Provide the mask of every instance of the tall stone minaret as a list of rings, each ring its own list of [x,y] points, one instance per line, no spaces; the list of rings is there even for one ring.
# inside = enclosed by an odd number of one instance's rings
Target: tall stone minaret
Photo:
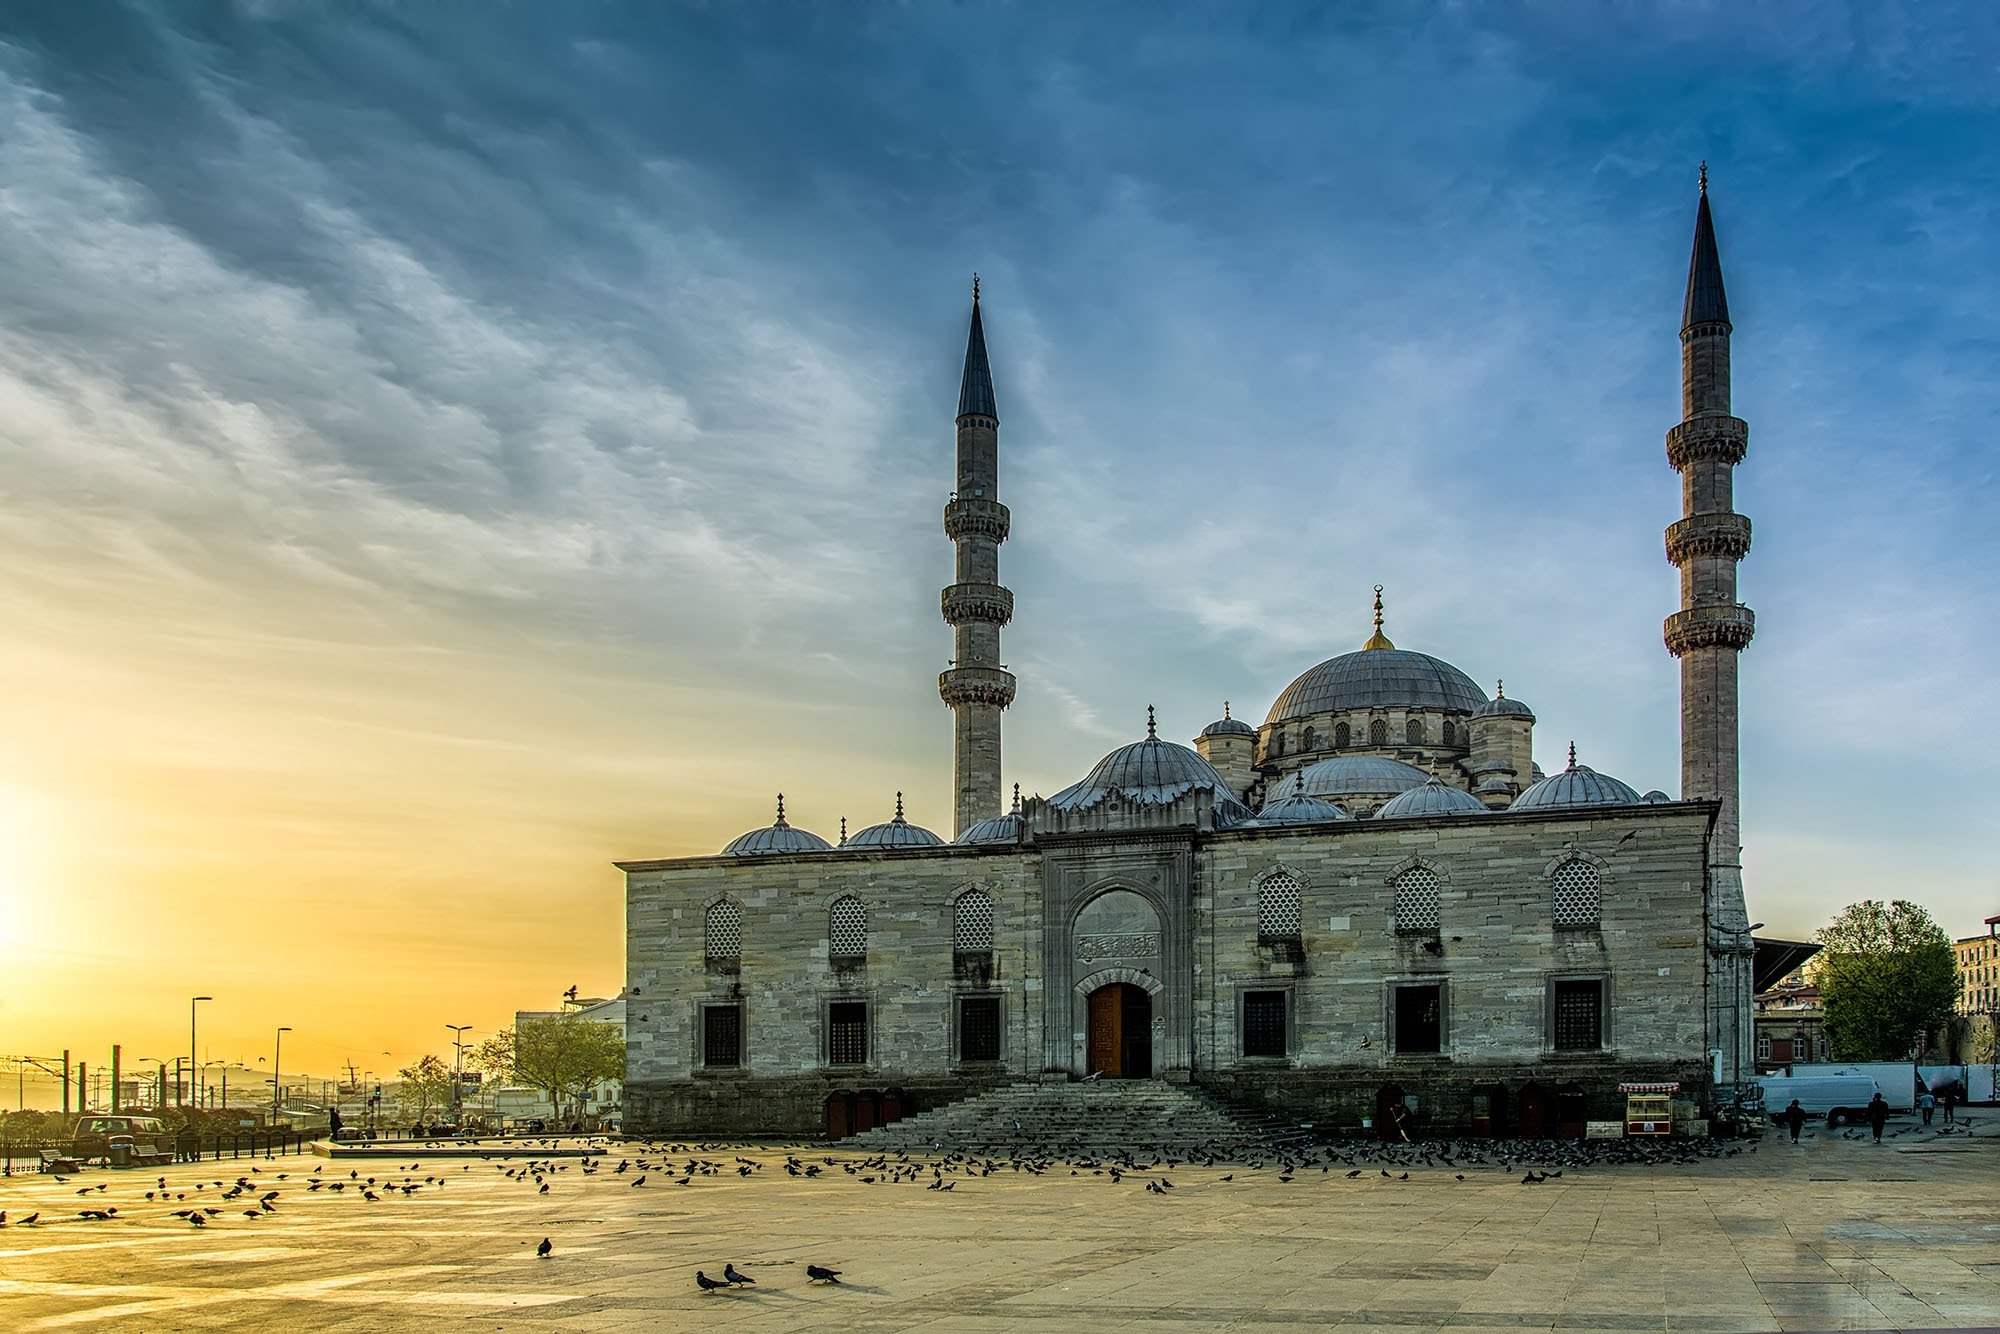
[[[998,498],[997,438],[998,418],[979,305],[979,282],[974,276],[971,320],[958,409],[956,489],[944,512],[944,532],[956,545],[955,581],[942,591],[942,618],[954,628],[955,656],[952,667],[939,676],[939,694],[955,715],[954,746],[955,834],[1001,813],[1001,713],[1015,697],[1016,680],[1000,663],[1000,631],[1013,615],[1013,593],[998,583],[998,548],[1009,534],[1010,514]]]
[[[1751,938],[1741,873],[1738,738],[1738,655],[1754,635],[1754,614],[1737,600],[1737,564],[1751,547],[1751,522],[1733,510],[1733,469],[1747,453],[1747,424],[1731,414],[1730,321],[1703,164],[1681,332],[1683,420],[1667,433],[1668,460],[1682,477],[1683,517],[1666,530],[1666,556],[1680,571],[1681,608],[1664,622],[1665,644],[1680,663],[1682,798],[1714,800],[1719,806],[1709,848],[1710,1039],[1725,1083],[1747,1078],[1755,1069],[1751,1022]]]

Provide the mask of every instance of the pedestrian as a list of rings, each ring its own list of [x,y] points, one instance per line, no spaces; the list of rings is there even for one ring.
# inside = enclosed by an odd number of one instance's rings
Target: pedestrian
[[[339,1141],[343,1127],[343,1119],[338,1107],[331,1107],[329,1111],[329,1139],[335,1142]]]
[[[1880,1143],[1889,1113],[1889,1109],[1881,1093],[1878,1091],[1871,1100],[1866,1109],[1866,1115],[1873,1132],[1874,1142]]]
[[[1932,1123],[1935,1105],[1937,1100],[1930,1090],[1925,1089],[1919,1097],[1918,1103],[1921,1114],[1922,1124],[1929,1127]]]
[[[1807,1116],[1798,1099],[1794,1098],[1780,1115],[1781,1122],[1786,1125],[1789,1131],[1791,1143],[1795,1144],[1799,1142],[1801,1131]]]
[[[1954,1111],[1957,1099],[1957,1091],[1954,1087],[1948,1089],[1944,1092],[1942,1100],[1944,1125],[1952,1125],[1955,1121]]]

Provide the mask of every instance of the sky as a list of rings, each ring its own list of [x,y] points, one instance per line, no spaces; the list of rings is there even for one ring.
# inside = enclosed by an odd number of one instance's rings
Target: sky
[[[1677,674],[1659,632],[1678,595],[1660,536],[1680,507],[1662,436],[1679,419],[1677,334],[1700,162],[1706,159],[1735,329],[1735,409],[1752,431],[1736,499],[1756,529],[1740,582],[1759,634],[1742,659],[1744,847],[1752,919],[1796,937],[1860,897],[1914,897],[1957,937],[2000,908],[1980,729],[1999,641],[1993,422],[2000,417],[2000,10],[1924,2],[1291,6],[75,2],[0,11],[0,1053],[173,1056],[198,993],[202,1057],[254,1063],[284,1024],[286,1069],[398,1066],[534,1009],[623,984],[622,859],[711,853],[773,812],[830,838],[892,812],[950,834],[950,718],[935,693],[951,644],[936,607],[952,558],[941,529],[972,272],[979,272],[999,405],[1016,703],[1006,716],[1006,781],[1052,794],[1159,713],[1163,736],[1189,739],[1224,706],[1255,722],[1292,677],[1367,638],[1372,584],[1385,584],[1388,634],[1532,705],[1541,764],[1579,758],[1640,788],[1678,789]]]

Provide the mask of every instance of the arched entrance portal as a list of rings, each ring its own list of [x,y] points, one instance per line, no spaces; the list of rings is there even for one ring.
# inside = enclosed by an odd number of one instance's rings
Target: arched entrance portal
[[[1149,1078],[1152,1072],[1152,999],[1143,988],[1129,983],[1112,983],[1094,990],[1089,997],[1088,1038],[1088,1062],[1091,1072],[1110,1078]]]

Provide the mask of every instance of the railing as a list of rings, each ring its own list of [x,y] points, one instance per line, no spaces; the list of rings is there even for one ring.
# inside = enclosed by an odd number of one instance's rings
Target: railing
[[[290,1129],[197,1135],[166,1135],[155,1137],[152,1142],[173,1153],[176,1162],[266,1157],[305,1152],[307,1147],[320,1134]],[[0,1175],[39,1171],[41,1151],[48,1149],[74,1158],[79,1141],[74,1137],[25,1136],[16,1138],[0,1134]],[[106,1158],[103,1149],[94,1149],[89,1160],[95,1162]]]

